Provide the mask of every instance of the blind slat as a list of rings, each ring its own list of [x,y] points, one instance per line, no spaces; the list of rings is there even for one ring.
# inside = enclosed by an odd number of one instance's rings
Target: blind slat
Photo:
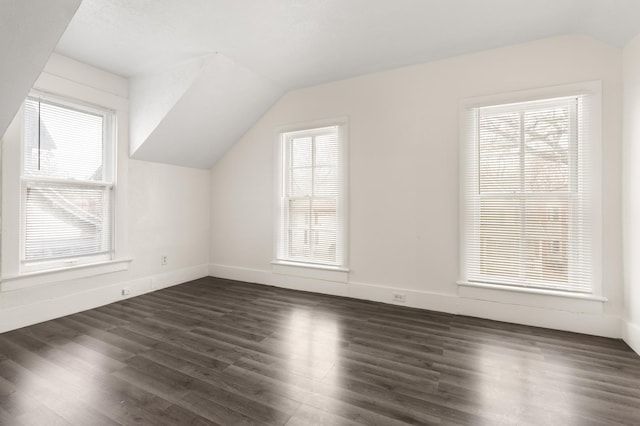
[[[465,247],[465,279],[474,282],[543,288],[577,292],[591,292],[593,287],[591,193],[593,178],[585,166],[585,160],[589,155],[588,133],[583,131],[584,96],[575,96],[561,99],[475,108],[470,112],[465,197],[466,202]]]
[[[29,97],[25,102],[22,185],[23,199],[23,248],[22,261],[26,263],[111,253],[113,232],[112,219],[113,195],[113,182],[109,180],[111,175],[105,166],[106,116],[45,100]]]
[[[286,260],[335,265],[340,263],[339,218],[339,204],[341,195],[339,134],[337,126],[319,129],[313,129],[306,132],[284,135],[284,184],[282,220],[281,256]]]

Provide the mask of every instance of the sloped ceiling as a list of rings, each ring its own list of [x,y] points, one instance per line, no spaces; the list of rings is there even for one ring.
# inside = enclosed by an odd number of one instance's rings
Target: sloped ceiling
[[[0,136],[3,135],[29,91],[32,87],[81,2],[81,0],[1,0],[0,5],[0,118]]]
[[[165,162],[170,159],[173,164],[201,168],[209,168],[236,141],[250,128],[253,124],[283,94],[281,89],[221,54],[214,54],[195,61],[198,68],[194,67],[193,61],[168,72],[157,75],[135,77],[131,82],[131,110],[132,132],[130,141],[132,157],[150,161]],[[182,86],[188,81],[188,86],[171,107],[163,116],[148,135],[144,132],[136,135],[141,122],[151,116],[148,111],[155,103],[154,97],[162,95],[176,86]],[[140,97],[140,87],[153,90],[146,96]]]
[[[222,0],[85,0],[57,48],[59,53],[124,76],[131,77],[132,129],[132,153],[137,158],[183,165],[210,167],[222,153],[242,135],[281,94],[293,89],[368,73],[563,34],[584,34],[620,47],[640,31],[640,1],[634,0]]]

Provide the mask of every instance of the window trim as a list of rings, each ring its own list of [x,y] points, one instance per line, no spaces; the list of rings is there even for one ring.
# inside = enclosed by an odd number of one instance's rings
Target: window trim
[[[349,225],[348,221],[349,215],[348,210],[348,172],[349,166],[348,151],[348,116],[331,119],[318,120],[282,126],[276,129],[275,137],[274,163],[275,167],[274,180],[275,189],[274,210],[274,223],[273,254],[272,269],[280,273],[288,273],[295,270],[292,274],[301,276],[316,275],[318,270],[325,270],[331,272],[348,273],[348,255],[349,251],[348,236]],[[334,264],[313,263],[288,259],[281,256],[284,243],[281,239],[283,222],[282,217],[283,212],[281,202],[284,191],[286,135],[294,133],[310,131],[337,126],[341,163],[338,170],[340,190],[338,201],[338,240],[340,244],[339,261]]]
[[[298,262],[282,261],[271,261],[272,272],[276,274],[295,276],[299,277],[316,279],[324,281],[348,283],[349,269],[341,267],[336,267]]]
[[[19,220],[19,263],[18,267],[19,275],[28,275],[41,272],[58,272],[62,270],[101,264],[115,261],[116,257],[115,252],[117,233],[116,224],[117,174],[117,111],[113,109],[70,97],[54,94],[41,90],[33,89],[28,94],[20,111],[19,171],[20,193]],[[111,192],[111,199],[109,216],[111,233],[110,249],[104,253],[90,254],[83,256],[73,256],[57,259],[50,259],[27,261],[25,257],[26,235],[26,218],[24,210],[26,203],[24,187],[31,182],[47,182],[101,187]],[[99,115],[103,118],[103,170],[105,174],[102,181],[77,180],[56,178],[24,176],[24,103],[29,99],[40,101],[57,106],[84,113]]]
[[[31,272],[23,272],[16,275],[3,276],[0,285],[0,291],[12,291],[47,284],[63,281],[79,279],[128,270],[133,258],[129,257],[124,258],[80,264],[53,269],[40,270]]]
[[[593,285],[591,293],[574,293],[598,301],[606,300],[602,270],[602,247],[603,243],[602,232],[602,135],[601,131],[602,121],[602,81],[589,81],[579,83],[504,93],[461,100],[459,106],[460,161],[459,212],[459,224],[460,234],[459,245],[460,277],[458,281],[459,291],[472,287],[501,291],[537,294],[564,297],[573,293],[567,291],[529,287],[510,286],[488,283],[470,282],[467,278],[467,223],[470,213],[466,211],[467,197],[469,146],[470,130],[468,124],[474,111],[478,108],[518,103],[531,102],[586,95],[591,97],[592,119],[587,123],[591,137],[591,159],[585,167],[589,169],[593,176],[592,198],[593,236]]]
[[[16,290],[33,286],[47,285],[67,278],[67,273],[73,272],[73,279],[86,278],[117,271],[113,270],[106,271],[103,263],[86,264],[81,267],[74,266],[55,271],[49,270],[37,272],[37,281],[32,274],[20,271],[20,185],[24,107],[21,106],[2,138],[2,174],[1,185],[2,199],[0,204],[3,227],[2,231],[0,265],[0,292],[9,288]],[[80,105],[92,106],[113,111],[114,119],[114,183],[118,188],[113,201],[114,216],[113,246],[114,254],[111,263],[120,265],[117,270],[127,270],[132,259],[130,242],[127,236],[128,215],[126,209],[128,171],[127,167],[128,119],[128,100],[125,95],[94,87],[84,82],[73,81],[51,73],[45,70],[35,83],[31,92],[64,99],[70,99]]]

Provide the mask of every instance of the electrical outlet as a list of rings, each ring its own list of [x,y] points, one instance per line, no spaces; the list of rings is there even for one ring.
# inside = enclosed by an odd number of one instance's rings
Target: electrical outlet
[[[161,258],[161,265],[166,266],[168,263],[168,256],[166,255],[162,255]]]
[[[392,293],[392,301],[396,303],[406,303],[406,295],[402,293]]]
[[[123,288],[121,291],[121,295],[125,296],[130,295],[130,289],[128,288]]]

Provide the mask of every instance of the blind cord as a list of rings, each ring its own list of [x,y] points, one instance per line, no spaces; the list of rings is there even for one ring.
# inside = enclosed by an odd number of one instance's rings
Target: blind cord
[[[41,107],[41,103],[42,102],[38,101],[38,171],[42,170],[41,169],[41,110],[40,112]]]

